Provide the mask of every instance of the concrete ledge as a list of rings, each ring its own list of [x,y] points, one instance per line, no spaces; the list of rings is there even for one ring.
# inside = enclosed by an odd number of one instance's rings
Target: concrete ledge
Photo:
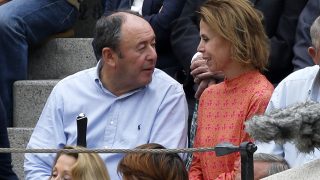
[[[16,81],[13,86],[13,127],[35,127],[36,124],[39,118],[46,101],[52,90],[59,80],[28,80],[24,81]]]
[[[8,128],[8,135],[10,143],[11,148],[26,148],[27,144],[28,143],[30,138],[33,131],[33,128]],[[13,169],[14,171],[17,175],[20,180],[24,179],[24,170],[23,166],[24,158],[24,153],[12,153],[12,159]]]
[[[91,43],[93,38],[56,38],[58,39],[53,39],[39,47],[34,48],[30,53],[29,57],[28,74],[28,79],[32,80],[43,79],[61,79],[68,75],[72,74],[81,70],[90,68],[96,65],[97,61],[94,55],[93,49]]]
[[[290,169],[273,175],[262,179],[265,180],[316,180],[320,179],[320,159],[318,159],[305,164],[303,166]]]

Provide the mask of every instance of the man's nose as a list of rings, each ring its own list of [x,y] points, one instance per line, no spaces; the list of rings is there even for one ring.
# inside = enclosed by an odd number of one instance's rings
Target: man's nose
[[[155,47],[151,46],[150,45],[149,51],[147,57],[148,60],[155,60],[153,61],[157,60],[157,55]]]

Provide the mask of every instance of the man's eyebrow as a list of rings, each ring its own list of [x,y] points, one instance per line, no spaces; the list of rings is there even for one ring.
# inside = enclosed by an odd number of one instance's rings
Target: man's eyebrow
[[[156,40],[156,36],[154,34],[151,38],[151,42],[152,41]]]
[[[153,35],[152,39],[148,40],[150,39],[147,40],[147,39],[139,41],[138,44],[138,45],[142,44],[146,44],[150,42],[152,42],[156,40],[156,37],[154,36]]]

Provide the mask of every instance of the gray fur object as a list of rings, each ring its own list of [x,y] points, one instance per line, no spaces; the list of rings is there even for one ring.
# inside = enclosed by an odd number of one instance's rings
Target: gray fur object
[[[299,104],[283,109],[273,111],[264,115],[255,116],[245,123],[246,128],[245,129],[254,139],[263,142],[268,142],[273,140],[277,143],[283,144],[288,141],[294,143],[297,148],[300,152],[308,153],[313,151],[315,147],[316,148],[320,148],[320,104],[315,102],[309,101],[303,104]]]

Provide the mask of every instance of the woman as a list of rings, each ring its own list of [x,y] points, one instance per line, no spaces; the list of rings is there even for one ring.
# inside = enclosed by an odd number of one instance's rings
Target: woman
[[[108,180],[110,179],[105,165],[103,161],[99,155],[95,153],[73,153],[59,152],[56,157],[54,165],[50,179],[53,180],[57,179],[74,180],[96,180],[94,179]],[[85,148],[67,146],[63,149],[77,149],[82,150]]]
[[[211,72],[222,71],[225,76],[224,81],[218,84],[210,86],[204,91],[199,100],[198,120],[198,124],[194,147],[212,147],[223,142],[229,142],[237,146],[242,142],[251,140],[244,130],[244,122],[255,114],[263,114],[273,91],[273,86],[261,73],[266,67],[269,53],[267,39],[262,23],[262,15],[255,10],[247,0],[209,0],[200,8],[200,33],[201,39],[198,50],[206,61]],[[228,178],[233,179],[234,162],[240,157],[235,153],[221,157],[217,157],[214,152],[206,152],[204,153],[195,153],[191,166],[189,174],[190,179],[205,179]]]
[[[118,167],[118,171],[122,176],[124,180],[188,180],[188,174],[186,170],[183,162],[179,155],[175,153],[161,153],[157,154],[153,153],[129,153],[131,154],[126,154],[123,158],[119,163]],[[146,144],[136,147],[138,149],[166,149],[162,145],[154,143],[149,143],[151,144]]]

